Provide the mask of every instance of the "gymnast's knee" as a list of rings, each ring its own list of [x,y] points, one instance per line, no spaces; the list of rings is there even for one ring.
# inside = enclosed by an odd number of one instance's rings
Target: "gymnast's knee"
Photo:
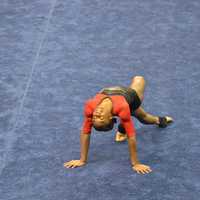
[[[142,76],[138,75],[133,77],[132,76],[132,81],[144,81],[145,83],[145,78]]]

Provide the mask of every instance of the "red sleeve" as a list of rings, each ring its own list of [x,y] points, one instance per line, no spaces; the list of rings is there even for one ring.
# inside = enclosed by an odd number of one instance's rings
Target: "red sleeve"
[[[135,136],[136,132],[135,130],[134,123],[131,117],[130,110],[128,106],[124,107],[123,108],[120,112],[119,115],[121,123],[123,126],[126,132],[128,137],[130,137]]]
[[[92,116],[93,112],[91,107],[90,105],[90,101],[88,101],[85,103],[84,110],[84,118],[82,126],[82,132],[86,134],[90,134],[91,133],[92,125]]]

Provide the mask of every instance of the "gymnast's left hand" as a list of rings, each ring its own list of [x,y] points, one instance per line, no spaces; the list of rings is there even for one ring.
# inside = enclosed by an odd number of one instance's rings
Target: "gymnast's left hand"
[[[67,168],[71,168],[80,167],[86,164],[87,163],[80,160],[72,160],[68,162],[66,162],[64,163],[64,167]]]

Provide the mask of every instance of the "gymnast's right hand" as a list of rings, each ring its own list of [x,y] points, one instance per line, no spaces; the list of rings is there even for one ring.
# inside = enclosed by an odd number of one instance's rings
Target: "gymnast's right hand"
[[[86,164],[87,163],[80,160],[72,160],[68,162],[66,162],[64,163],[64,167],[67,168],[71,168],[80,167]]]

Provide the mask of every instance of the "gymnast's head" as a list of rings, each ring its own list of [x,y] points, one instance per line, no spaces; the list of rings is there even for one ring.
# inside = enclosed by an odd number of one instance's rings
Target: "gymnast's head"
[[[99,106],[100,107],[97,107],[93,113],[92,121],[93,125],[93,128],[94,126],[95,130],[100,131],[109,131],[113,129],[114,125],[115,122],[116,124],[116,118],[114,118],[111,112],[103,107]]]

